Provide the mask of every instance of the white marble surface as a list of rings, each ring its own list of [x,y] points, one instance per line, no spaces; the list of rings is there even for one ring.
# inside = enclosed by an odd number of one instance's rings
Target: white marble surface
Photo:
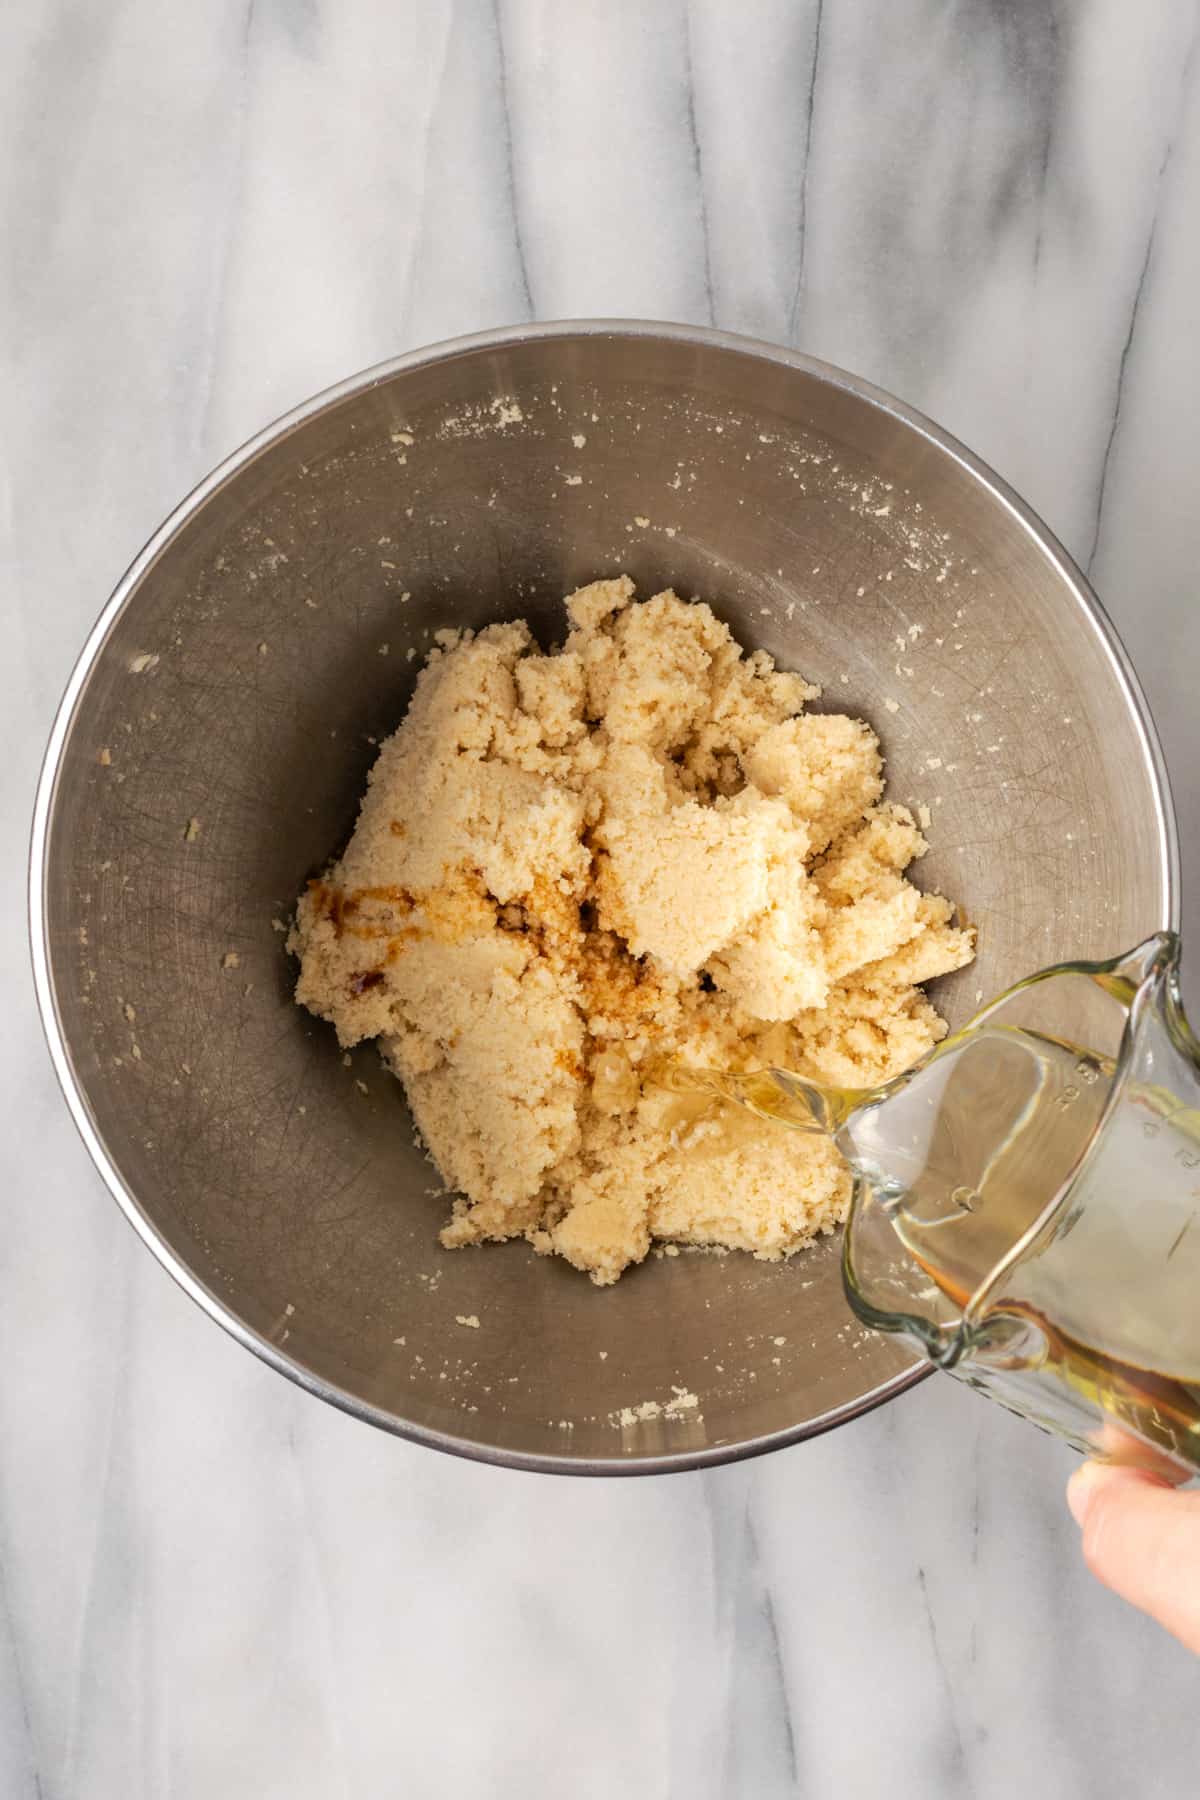
[[[749,1467],[638,1483],[560,1482],[460,1464],[376,1435],[297,1392],[215,1331],[138,1246],[89,1167],[54,1087],[26,974],[22,882],[28,812],[41,746],[70,661],[124,562],[179,495],[251,429],[330,380],[424,340],[520,318],[609,313],[708,321],[790,342],[850,366],[932,412],[1008,475],[1089,566],[1139,665],[1168,744],[1197,924],[1200,789],[1196,753],[1200,220],[1200,56],[1194,0],[949,0],[205,0],[20,0],[0,22],[5,642],[0,668],[0,957],[14,1015],[0,1039],[5,1218],[0,1240],[0,1792],[9,1800],[244,1800],[456,1796],[744,1796],[1172,1796],[1194,1791],[1200,1670],[1172,1643],[1088,1581],[1061,1498],[1069,1454],[942,1379],[834,1436]]]

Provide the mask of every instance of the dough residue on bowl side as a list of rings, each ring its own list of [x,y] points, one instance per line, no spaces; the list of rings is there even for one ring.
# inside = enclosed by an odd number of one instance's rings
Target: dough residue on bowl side
[[[450,1247],[523,1235],[607,1285],[659,1241],[746,1249],[765,1259],[792,1254],[845,1218],[850,1182],[833,1145],[763,1122],[719,1100],[667,1092],[646,1078],[665,1057],[740,1071],[778,1063],[844,1087],[877,1083],[911,1066],[947,1029],[918,985],[971,960],[974,939],[942,896],[921,893],[903,873],[927,846],[909,811],[886,803],[878,739],[861,720],[804,710],[819,691],[760,651],[747,656],[707,605],[664,592],[640,603],[626,576],[584,586],[566,602],[571,631],[560,651],[542,654],[523,621],[439,634],[402,725],[381,748],[345,855],[302,895],[288,945],[301,962],[296,1000],[333,1024],[343,1047],[377,1038],[446,1184],[459,1194],[441,1240]]]

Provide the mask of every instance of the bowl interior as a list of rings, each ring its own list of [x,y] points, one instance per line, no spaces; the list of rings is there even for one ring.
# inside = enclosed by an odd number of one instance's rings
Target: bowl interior
[[[362,382],[280,428],[210,485],[144,558],[83,671],[52,774],[44,855],[45,945],[56,1032],[101,1162],[155,1248],[240,1332],[307,1382],[397,1427],[487,1455],[579,1466],[704,1459],[822,1427],[904,1383],[915,1365],[904,1344],[862,1332],[844,1309],[835,1242],[779,1266],[707,1253],[654,1257],[607,1292],[520,1244],[447,1254],[436,1242],[448,1206],[414,1138],[401,1093],[369,1047],[343,1059],[329,1030],[295,1008],[279,922],[351,828],[375,745],[402,717],[420,659],[437,628],[525,615],[547,643],[562,636],[561,596],[589,577],[629,570],[645,594],[667,585],[709,600],[741,638],[824,685],[824,705],[868,717],[883,738],[891,797],[929,808],[932,849],[917,878],[958,898],[981,931],[977,965],[940,984],[937,1003],[959,1023],[981,998],[1053,959],[1117,953],[1169,919],[1170,829],[1152,744],[1110,641],[1059,559],[973,467],[908,419],[821,369],[707,338],[618,331],[564,331],[449,350]]]

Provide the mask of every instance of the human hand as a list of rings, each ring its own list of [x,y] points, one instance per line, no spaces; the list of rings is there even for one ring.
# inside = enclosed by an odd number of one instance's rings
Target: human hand
[[[1194,1653],[1200,1654],[1200,1492],[1180,1492],[1160,1477],[1135,1468],[1087,1461],[1072,1475],[1067,1492],[1068,1504],[1082,1531],[1083,1554],[1091,1572],[1118,1595],[1151,1615]]]

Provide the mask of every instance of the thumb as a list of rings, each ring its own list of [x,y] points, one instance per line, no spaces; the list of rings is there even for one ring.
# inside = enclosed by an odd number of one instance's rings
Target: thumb
[[[1200,1492],[1179,1492],[1158,1477],[1133,1468],[1087,1462],[1073,1474],[1068,1487],[1068,1504],[1082,1530],[1084,1558],[1093,1574],[1121,1597],[1150,1614],[1194,1652],[1200,1655]]]

